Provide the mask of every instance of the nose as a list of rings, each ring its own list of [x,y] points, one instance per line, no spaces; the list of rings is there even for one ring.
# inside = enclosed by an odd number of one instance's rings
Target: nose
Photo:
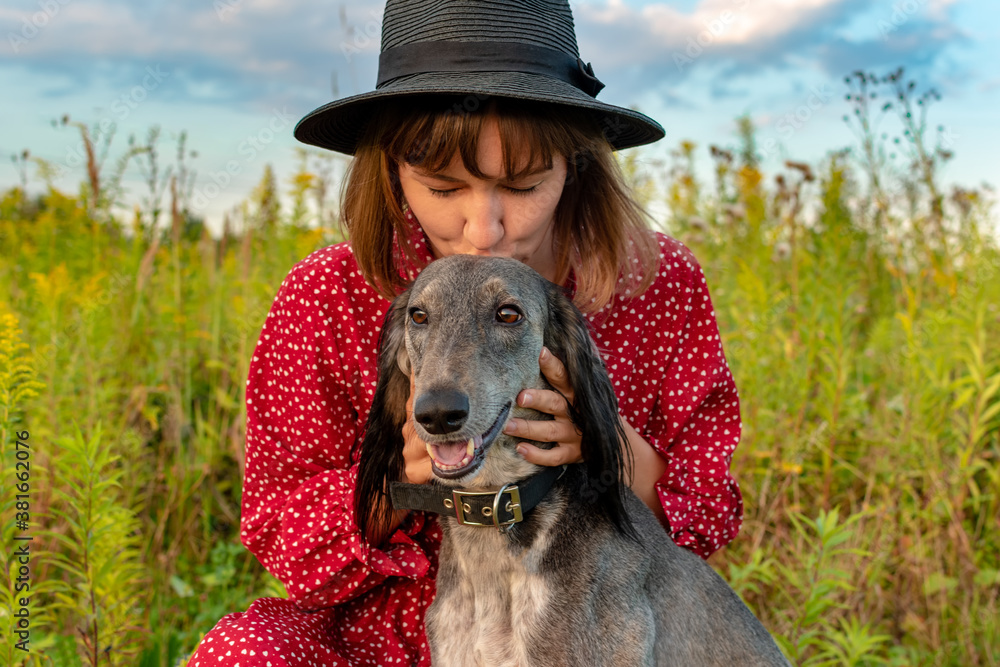
[[[479,193],[471,199],[466,215],[464,236],[474,249],[486,253],[497,245],[504,236],[503,217],[503,205],[498,192],[491,191],[486,193]]]
[[[431,434],[442,435],[454,432],[460,429],[466,421],[469,413],[469,403],[468,396],[455,390],[446,389],[428,391],[417,397],[414,403],[414,419]]]

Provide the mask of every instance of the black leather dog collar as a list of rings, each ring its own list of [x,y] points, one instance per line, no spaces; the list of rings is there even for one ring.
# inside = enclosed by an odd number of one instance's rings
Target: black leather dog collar
[[[521,482],[506,484],[499,489],[487,491],[467,491],[434,484],[412,484],[397,482],[391,483],[390,492],[393,508],[399,510],[417,510],[428,511],[447,516],[454,516],[460,524],[476,526],[491,526],[502,529],[523,520],[523,516],[532,509],[542,500],[565,470],[565,466],[547,467],[541,472]]]

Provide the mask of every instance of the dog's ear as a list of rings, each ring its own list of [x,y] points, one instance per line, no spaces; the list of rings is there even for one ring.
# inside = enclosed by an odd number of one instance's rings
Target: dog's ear
[[[582,433],[581,450],[587,472],[587,480],[580,497],[595,504],[595,511],[604,513],[621,534],[636,537],[634,528],[624,506],[626,483],[631,474],[631,459],[627,460],[623,452],[627,437],[617,412],[617,398],[603,362],[589,333],[586,319],[557,285],[550,284],[547,292],[549,313],[544,339],[545,346],[564,363],[574,395],[574,404],[570,409],[572,419]]]
[[[359,463],[354,502],[356,524],[363,534],[367,534],[370,528],[389,523],[391,506],[388,495],[388,483],[402,479],[404,469],[402,428],[407,418],[406,405],[409,394],[409,360],[405,345],[405,319],[409,296],[408,289],[393,301],[386,315],[378,341],[378,379],[371,407],[360,444],[360,453],[355,449],[351,454]]]

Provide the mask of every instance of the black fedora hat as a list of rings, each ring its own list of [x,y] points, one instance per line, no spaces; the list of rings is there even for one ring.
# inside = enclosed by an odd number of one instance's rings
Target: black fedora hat
[[[651,143],[665,136],[664,130],[656,121],[636,111],[600,102],[594,98],[604,85],[595,77],[592,66],[579,57],[572,14],[567,0],[388,0],[383,17],[381,50],[376,90],[330,102],[305,116],[295,127],[294,135],[300,142],[352,155],[362,130],[379,104],[391,98],[434,95],[460,96],[455,109],[472,111],[491,96],[537,101],[586,109],[593,113],[609,142],[616,150]]]

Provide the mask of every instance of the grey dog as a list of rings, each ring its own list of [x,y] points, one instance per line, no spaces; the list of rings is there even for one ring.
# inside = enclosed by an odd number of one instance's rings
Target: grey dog
[[[674,665],[687,667],[789,665],[769,634],[723,579],[701,558],[674,544],[650,510],[620,481],[628,469],[619,444],[624,437],[611,384],[583,317],[560,288],[517,260],[457,255],[432,262],[392,304],[380,335],[379,378],[361,449],[355,508],[361,530],[386,520],[389,488],[396,508],[429,510],[444,515],[436,598],[426,614],[426,630],[435,667],[501,666],[520,667]],[[527,462],[515,452],[518,439],[501,433],[508,418],[553,419],[550,415],[516,406],[516,396],[525,388],[552,389],[541,374],[538,360],[543,344],[564,363],[573,393],[572,417],[582,433],[583,463],[548,469]],[[414,421],[418,436],[427,443],[435,479],[428,485],[392,484],[403,477],[403,435],[410,374],[414,374]]]

